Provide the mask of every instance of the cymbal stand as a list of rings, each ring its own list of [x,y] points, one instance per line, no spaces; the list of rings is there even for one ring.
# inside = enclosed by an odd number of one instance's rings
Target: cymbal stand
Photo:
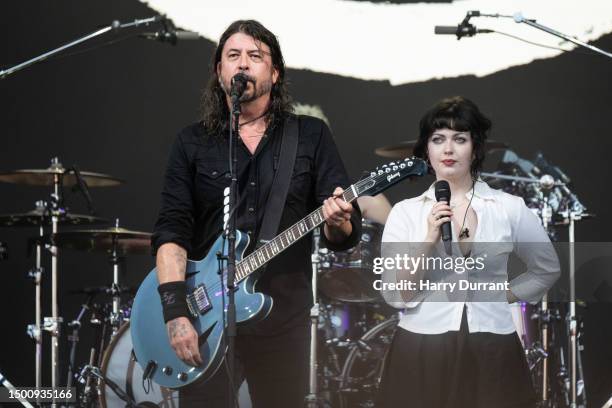
[[[586,393],[582,373],[582,369],[578,343],[579,331],[576,315],[575,288],[575,221],[580,219],[581,213],[570,210],[569,216],[570,220],[569,229],[569,274],[570,296],[569,309],[567,318],[569,331],[569,357],[570,379],[570,407],[573,408],[586,406]],[[578,406],[578,396],[580,395],[582,399],[582,403]]]
[[[52,317],[44,317],[43,328],[51,334],[51,364],[52,368],[51,377],[51,387],[56,388],[60,385],[58,384],[59,366],[59,346],[60,326],[62,319],[58,314],[58,261],[59,249],[52,240],[48,250],[51,254],[52,296],[51,306],[52,312]],[[50,205],[52,236],[58,232],[58,224],[62,209],[62,179],[61,174],[55,173],[53,183],[53,192],[51,196]],[[63,169],[62,165],[56,157],[51,160],[51,168]],[[54,401],[50,407],[55,408],[57,405]]]
[[[41,318],[42,314],[41,305],[41,283],[43,270],[42,265],[42,238],[44,234],[44,216],[39,226],[39,235],[41,239],[36,242],[35,267],[28,272],[28,277],[34,282],[35,288],[35,323],[27,325],[27,333],[35,342],[35,383],[37,388],[42,387],[42,347]],[[36,201],[36,209],[45,208],[46,204],[44,201]]]
[[[110,315],[110,324],[112,329],[111,338],[115,336],[123,322],[123,315],[120,310],[120,305],[121,297],[120,299],[121,290],[119,283],[119,265],[122,258],[119,256],[117,247],[118,243],[118,237],[114,235],[113,240],[112,251],[109,258],[113,268],[113,281],[111,289],[112,299],[112,311]],[[119,219],[116,219],[114,227],[119,228]]]
[[[310,351],[309,368],[309,389],[308,393],[305,397],[305,408],[319,408],[321,402],[318,393],[318,363],[317,359],[318,355],[318,327],[320,310],[320,306],[318,302],[317,285],[320,258],[319,257],[319,250],[320,230],[316,228],[313,232],[313,250],[311,255],[312,265],[312,285],[313,305],[310,312],[311,326]]]
[[[541,347],[543,351],[542,366],[541,400],[545,402],[549,399],[548,393],[549,377],[549,371],[548,346],[549,341],[548,334],[550,321],[549,316],[550,312],[548,306],[548,292],[542,298],[540,310],[541,315],[544,319],[540,319],[541,327]],[[548,233],[550,233],[549,229],[552,221],[552,210],[548,202],[548,195],[541,191],[543,205],[541,211],[541,220],[544,230]]]

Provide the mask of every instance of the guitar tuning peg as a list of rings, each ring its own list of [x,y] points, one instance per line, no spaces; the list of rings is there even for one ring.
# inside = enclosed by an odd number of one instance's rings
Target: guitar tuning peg
[[[406,164],[405,163],[401,163],[400,165],[400,169],[404,169],[406,166]]]
[[[380,175],[384,174],[384,172],[381,168],[379,171],[378,169],[378,175]]]
[[[371,178],[372,177],[376,176],[376,172],[374,171],[370,173]]]
[[[398,166],[396,165],[393,166],[393,171],[397,171],[398,170]]]
[[[413,165],[413,161],[410,161],[406,164],[410,167]]]
[[[390,173],[391,172],[391,168],[387,167],[385,170],[386,173]]]

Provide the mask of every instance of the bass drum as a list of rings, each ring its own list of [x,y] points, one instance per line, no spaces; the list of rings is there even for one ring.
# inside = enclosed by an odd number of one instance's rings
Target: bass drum
[[[104,376],[114,382],[138,404],[145,407],[179,408],[179,391],[164,387],[152,382],[143,383],[143,370],[136,361],[132,345],[129,322],[125,322],[120,328],[104,353],[101,369]],[[125,408],[126,403],[115,394],[109,386],[105,385],[100,391],[100,407],[105,408]],[[239,403],[241,408],[252,408],[247,385],[245,380],[240,388],[239,395]],[[148,387],[148,391],[144,387]]]
[[[340,403],[340,408],[365,407],[375,407],[377,395],[384,368],[384,362],[392,341],[400,316],[395,316],[372,328],[359,339],[349,353],[342,370],[339,395]]]
[[[178,391],[160,386],[153,382],[147,382],[143,384],[143,370],[136,361],[132,346],[132,341],[129,328],[129,322],[125,322],[120,328],[106,350],[102,362],[101,370],[105,377],[111,380],[130,396],[135,402],[144,406],[170,408],[178,408]],[[117,396],[107,384],[100,391],[100,403],[103,408],[124,408],[127,404]]]

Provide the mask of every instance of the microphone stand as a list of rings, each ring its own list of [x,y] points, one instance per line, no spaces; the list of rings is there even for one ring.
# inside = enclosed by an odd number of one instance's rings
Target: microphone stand
[[[538,23],[533,19],[526,19],[520,12],[515,14],[514,14],[513,18],[516,23],[523,23],[540,30],[561,38],[567,41],[569,41],[575,44],[591,50],[607,57],[612,58],[612,53],[603,50],[599,48],[583,42],[576,39],[553,29],[545,26]]]
[[[229,165],[231,181],[230,185],[228,209],[230,209],[225,232],[228,245],[226,284],[227,295],[226,328],[227,347],[226,360],[228,368],[228,386],[230,398],[229,400],[230,408],[235,408],[237,399],[234,384],[235,360],[236,315],[234,294],[235,282],[235,269],[236,255],[235,251],[236,231],[236,212],[234,207],[236,202],[237,192],[238,187],[237,182],[237,139],[239,136],[239,118],[241,111],[240,100],[239,95],[232,95],[231,100],[229,143],[230,161]]]
[[[159,15],[154,17],[142,19],[138,19],[128,23],[121,23],[117,20],[114,20],[111,24],[68,43],[31,59],[4,70],[0,70],[0,79],[3,79],[12,74],[34,64],[45,60],[63,51],[102,35],[110,31],[118,31],[127,28],[143,26],[147,26],[150,24],[164,20],[166,16]]]
[[[522,13],[518,12],[511,16],[499,14],[484,14],[477,11],[470,11],[460,26],[465,26],[470,17],[512,18],[517,23],[523,23],[540,30],[563,39],[612,59],[612,53],[606,51],[576,39],[570,36],[538,23],[537,23],[535,19],[528,19],[523,16]]]

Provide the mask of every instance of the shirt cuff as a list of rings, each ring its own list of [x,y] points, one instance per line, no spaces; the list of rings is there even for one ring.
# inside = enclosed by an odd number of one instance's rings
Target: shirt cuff
[[[152,235],[151,240],[151,245],[152,255],[156,256],[157,252],[162,245],[168,243],[173,243],[183,248],[188,254],[191,253],[191,243],[187,240],[181,235],[176,233],[167,231],[161,232],[156,232]]]

